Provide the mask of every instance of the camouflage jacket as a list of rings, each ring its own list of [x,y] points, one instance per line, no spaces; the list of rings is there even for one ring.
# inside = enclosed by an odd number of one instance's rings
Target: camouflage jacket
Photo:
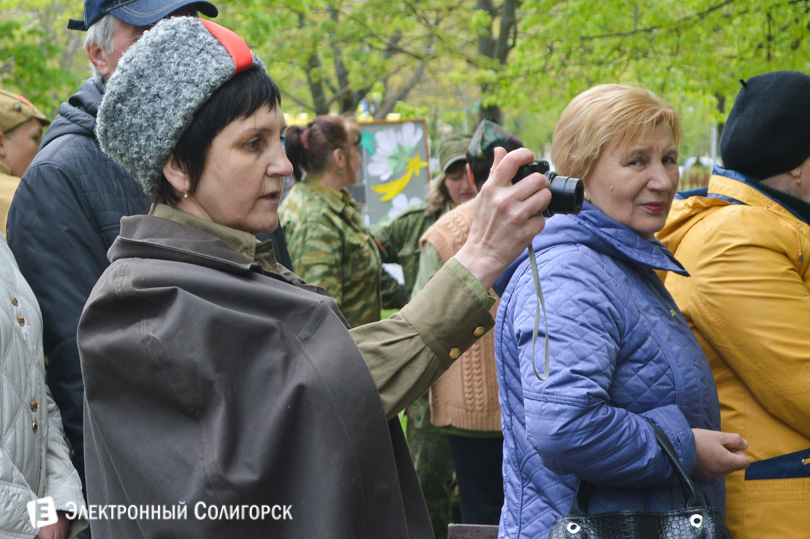
[[[304,181],[296,183],[281,204],[279,215],[285,233],[294,271],[308,283],[323,287],[328,295],[335,299],[341,311],[352,327],[380,320],[382,304],[381,287],[381,258],[379,250],[363,219],[360,206],[351,196],[347,190],[337,190],[326,187],[316,181]]]
[[[383,263],[396,263],[402,266],[407,297],[411,297],[419,268],[419,262],[421,250],[419,241],[421,237],[434,222],[444,213],[440,212],[430,216],[425,215],[426,204],[418,204],[408,208],[391,220],[379,224],[372,227],[372,232],[385,250],[383,257]]]

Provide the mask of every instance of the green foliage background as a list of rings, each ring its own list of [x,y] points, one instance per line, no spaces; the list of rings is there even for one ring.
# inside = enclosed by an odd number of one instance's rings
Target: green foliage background
[[[712,125],[721,127],[739,87],[739,80],[770,70],[791,69],[810,72],[810,0],[600,0],[502,0],[499,4],[490,0],[231,0],[217,3],[220,10],[218,21],[240,33],[263,60],[284,93],[284,111],[296,114],[359,112],[363,102],[377,119],[393,112],[405,117],[426,117],[434,140],[447,132],[473,128],[488,107],[499,107],[505,125],[538,154],[547,155],[556,119],[571,97],[593,85],[612,81],[646,86],[677,106],[683,115],[686,133],[682,156],[710,153]],[[81,2],[62,0],[0,0],[0,86],[23,93],[51,116],[89,73],[82,33],[66,30],[67,19],[81,17]],[[502,61],[484,52],[485,39],[499,40],[508,52]]]

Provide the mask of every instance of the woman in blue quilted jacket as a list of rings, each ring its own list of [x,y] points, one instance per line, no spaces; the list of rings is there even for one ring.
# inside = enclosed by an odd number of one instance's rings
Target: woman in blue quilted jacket
[[[655,271],[686,272],[653,234],[663,227],[678,185],[678,147],[683,135],[677,112],[649,90],[614,84],[596,86],[574,98],[563,113],[554,134],[552,159],[561,175],[583,178],[587,198],[580,215],[555,215],[533,242],[545,303],[550,354],[550,375],[543,381],[545,324],[540,316],[538,342],[532,343],[537,297],[528,257],[525,253],[503,275],[494,288],[502,297],[497,319],[495,339],[505,449],[504,470],[505,503],[500,522],[500,537],[547,537],[554,520],[569,511],[580,478],[594,485],[588,513],[624,510],[665,511],[684,507],[684,498],[674,470],[656,442],[651,422],[661,427],[672,442],[684,466],[713,505],[724,509],[724,475],[747,467],[746,441],[736,434],[720,432],[719,404],[714,381],[703,351]]]

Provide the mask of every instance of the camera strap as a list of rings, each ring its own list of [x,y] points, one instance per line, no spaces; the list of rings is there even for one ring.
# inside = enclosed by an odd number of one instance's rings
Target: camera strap
[[[537,299],[535,316],[532,337],[532,349],[531,353],[532,359],[532,367],[537,378],[542,381],[548,378],[550,370],[550,351],[546,308],[542,291],[536,260],[535,252],[532,245],[529,245],[529,257],[533,280]],[[542,306],[545,329],[545,359],[543,375],[541,376],[536,369],[535,358],[535,346],[539,331],[540,310]]]

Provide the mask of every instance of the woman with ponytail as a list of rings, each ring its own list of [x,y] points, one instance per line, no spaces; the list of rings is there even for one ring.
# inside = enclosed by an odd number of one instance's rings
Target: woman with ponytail
[[[317,117],[306,126],[292,126],[288,128],[285,146],[288,159],[292,164],[296,183],[283,202],[279,211],[280,219],[286,235],[294,271],[309,283],[323,287],[328,295],[336,300],[341,311],[352,327],[380,320],[382,304],[381,281],[384,275],[379,247],[364,222],[361,207],[346,188],[356,183],[361,160],[359,149],[361,135],[357,124],[338,116],[325,115]]]

